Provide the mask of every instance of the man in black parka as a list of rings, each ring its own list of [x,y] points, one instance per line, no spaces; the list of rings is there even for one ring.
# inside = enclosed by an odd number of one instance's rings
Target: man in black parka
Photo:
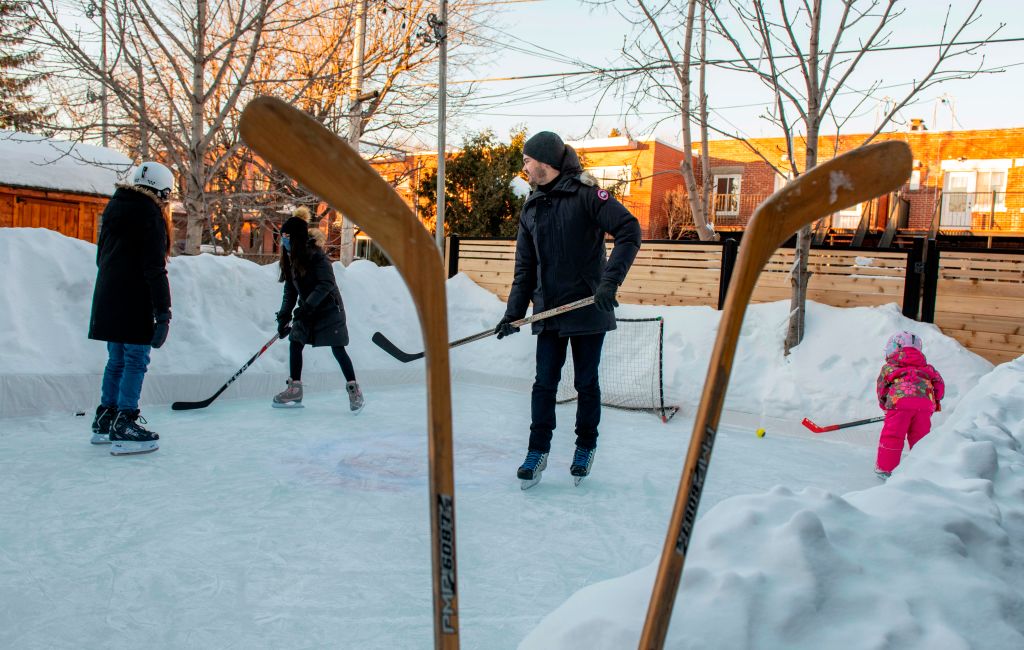
[[[641,230],[637,219],[607,191],[598,187],[592,175],[583,172],[577,153],[552,132],[539,132],[524,144],[524,170],[534,190],[527,198],[520,215],[514,275],[505,315],[495,329],[499,339],[519,330],[510,324],[524,317],[531,300],[536,313],[594,295],[596,304],[531,324],[537,338],[536,377],[532,390],[531,429],[527,457],[517,473],[525,489],[537,483],[546,465],[555,423],[556,392],[568,347],[571,342],[577,394],[576,449],[570,470],[577,483],[589,473],[596,449],[601,409],[598,370],[605,333],[616,328],[614,311],[616,294],[640,248]],[[605,235],[614,238],[614,249],[606,259]]]
[[[154,452],[158,447],[158,435],[144,428],[140,422],[139,399],[152,348],[160,348],[167,338],[171,316],[171,299],[166,267],[169,244],[169,228],[163,212],[174,183],[172,172],[159,162],[144,162],[135,170],[131,184],[118,184],[114,194],[102,213],[97,248],[97,276],[93,298],[88,338],[107,342],[108,359],[103,376],[100,403],[93,422],[93,444],[112,443],[111,455],[126,455]]]

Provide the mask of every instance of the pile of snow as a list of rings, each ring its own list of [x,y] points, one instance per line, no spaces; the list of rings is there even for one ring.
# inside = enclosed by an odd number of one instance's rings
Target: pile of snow
[[[953,416],[919,443],[885,485],[840,496],[818,488],[794,492],[780,485],[769,492],[725,500],[703,515],[695,530],[666,645],[671,648],[786,648],[790,650],[828,648],[1010,649],[1024,647],[1024,363],[1018,359],[989,373],[963,399]],[[520,646],[521,650],[587,648],[610,650],[636,646],[658,566],[654,563],[632,574],[586,587],[545,619]]]
[[[112,195],[116,182],[124,180],[133,165],[133,160],[114,149],[46,138],[38,135],[0,130],[0,185],[103,195]]]
[[[949,412],[992,366],[931,325],[908,321],[895,305],[845,309],[810,303],[806,339],[788,358],[781,355],[789,304],[781,302],[751,306],[740,338],[725,409],[796,422],[806,416],[820,423],[860,419],[879,414],[873,387],[887,337],[900,329],[913,329],[923,340],[928,359],[948,380],[944,407]],[[67,393],[40,387],[41,376],[52,389],[57,375],[97,382],[107,355],[104,344],[86,338],[95,274],[95,246],[45,229],[0,229],[0,271],[9,281],[0,302],[0,344],[6,352],[0,363],[0,376],[19,376],[27,394],[8,394],[6,415],[67,408]],[[154,351],[142,403],[158,403],[209,396],[273,335],[282,293],[277,264],[263,266],[232,256],[171,257],[168,267],[173,307],[170,335],[164,347]],[[402,350],[419,351],[423,345],[415,308],[396,269],[359,261],[346,268],[336,263],[333,268],[345,302],[351,341],[348,350],[358,371],[369,380],[420,381],[423,361],[401,365],[369,341],[380,330]],[[721,313],[711,308],[622,305],[619,317],[637,318],[663,316],[665,400],[690,412],[699,399]],[[522,333],[499,341],[492,339],[452,349],[452,365],[456,371],[518,388],[528,387],[534,375],[534,338]],[[449,334],[452,340],[492,328],[505,311],[502,301],[461,274],[448,281]],[[281,382],[287,373],[287,345],[275,345],[249,369],[227,397],[251,396],[268,390],[266,381]],[[331,354],[307,353],[303,370],[315,376],[339,374]],[[610,354],[604,364],[617,362]]]

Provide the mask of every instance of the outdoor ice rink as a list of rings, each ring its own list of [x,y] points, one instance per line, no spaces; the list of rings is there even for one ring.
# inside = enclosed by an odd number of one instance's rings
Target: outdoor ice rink
[[[339,648],[422,649],[432,644],[431,598],[424,389],[418,385],[370,386],[364,413],[352,417],[342,392],[309,393],[304,409],[271,410],[268,399],[221,399],[205,410],[173,413],[168,406],[144,408],[152,428],[161,434],[161,450],[146,456],[113,459],[105,447],[88,444],[90,418],[63,414],[3,420],[0,433],[0,643],[3,648]],[[463,648],[512,649],[549,613],[582,587],[632,572],[655,561],[660,552],[692,424],[691,413],[682,412],[666,425],[653,415],[605,409],[594,473],[577,489],[567,471],[572,452],[574,404],[562,405],[548,469],[538,487],[522,492],[514,473],[525,452],[529,420],[528,393],[457,382],[453,387],[459,595]],[[874,449],[861,445],[777,434],[759,440],[751,427],[722,426],[701,506],[702,515],[725,498],[785,486],[793,491],[813,485],[839,494],[878,485],[871,471]]]

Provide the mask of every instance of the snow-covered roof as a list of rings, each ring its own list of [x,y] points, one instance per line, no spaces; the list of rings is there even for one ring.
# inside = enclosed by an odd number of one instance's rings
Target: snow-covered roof
[[[46,138],[38,135],[0,130],[0,185],[110,196],[113,192],[115,183],[125,178],[134,164],[130,158],[114,149]]]

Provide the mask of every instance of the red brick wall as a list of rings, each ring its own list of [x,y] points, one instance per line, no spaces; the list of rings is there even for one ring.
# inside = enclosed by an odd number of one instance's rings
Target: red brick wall
[[[997,159],[1024,160],[1024,128],[932,132],[925,131],[882,133],[874,141],[900,140],[910,144],[920,175],[920,189],[915,191],[904,188],[903,196],[910,201],[909,229],[925,230],[929,227],[935,212],[938,191],[943,187],[942,161],[961,158],[974,160]],[[774,183],[769,165],[743,143],[735,140],[720,140],[709,143],[713,165],[744,165],[743,194],[766,189],[770,193]],[[1024,218],[1020,211],[1024,204],[1024,165],[1015,163],[1009,170],[1007,184],[1007,212],[996,214],[997,220],[1002,219],[1006,225],[1021,224]],[[819,161],[831,159],[835,152],[841,153],[860,146],[866,138],[864,134],[819,139]],[[749,141],[764,157],[780,166],[785,166],[782,157],[786,152],[783,138],[762,138]],[[802,142],[796,141],[794,156],[802,168],[806,152]],[[745,210],[741,217],[749,218],[749,211]]]

